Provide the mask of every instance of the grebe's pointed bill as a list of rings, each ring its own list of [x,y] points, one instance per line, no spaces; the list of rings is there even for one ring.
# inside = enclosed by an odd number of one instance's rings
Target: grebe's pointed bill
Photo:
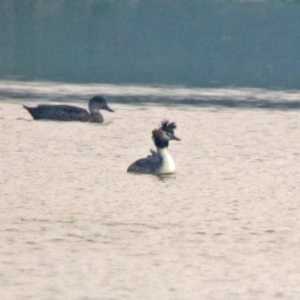
[[[171,140],[175,140],[180,141],[182,140],[174,135],[171,136],[169,135],[171,138]]]

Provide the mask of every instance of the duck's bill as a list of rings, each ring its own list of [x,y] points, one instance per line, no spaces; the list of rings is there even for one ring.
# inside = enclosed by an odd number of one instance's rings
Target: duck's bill
[[[105,109],[111,112],[116,112],[108,106],[106,106]]]

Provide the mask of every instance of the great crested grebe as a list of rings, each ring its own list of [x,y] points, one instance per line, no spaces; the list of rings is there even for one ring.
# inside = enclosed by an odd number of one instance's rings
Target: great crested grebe
[[[50,120],[67,121],[74,121],[89,122],[102,123],[104,119],[99,110],[104,109],[114,113],[114,110],[109,107],[104,97],[100,96],[95,96],[89,100],[89,109],[90,113],[85,109],[79,107],[67,105],[39,105],[36,107],[28,107],[23,105],[26,110],[31,114],[33,118],[37,120],[42,119]]]
[[[173,160],[170,154],[168,153],[167,148],[170,140],[175,140],[180,141],[180,139],[174,135],[174,131],[177,126],[173,121],[172,123],[167,120],[163,120],[159,128],[152,131],[152,138],[156,147],[157,147],[157,152],[150,150],[152,154],[147,157],[137,160],[128,167],[127,172],[143,173],[150,174],[170,174],[175,172],[175,165]]]

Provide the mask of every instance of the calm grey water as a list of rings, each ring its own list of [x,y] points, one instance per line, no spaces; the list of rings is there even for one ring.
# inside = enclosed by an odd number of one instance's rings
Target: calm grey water
[[[177,87],[90,85],[68,85],[53,83],[27,83],[1,81],[0,86],[0,169],[1,226],[0,233],[0,299],[74,299],[78,300],[139,299],[230,300],[253,299],[300,299],[300,247],[299,193],[300,125],[299,92],[237,89],[188,89]],[[105,94],[116,114],[104,113],[105,125],[42,121],[33,121],[21,105],[61,101],[85,107],[87,99],[94,93]],[[171,143],[169,149],[177,167],[177,173],[171,176],[134,175],[126,173],[127,166],[136,159],[145,156],[152,147],[151,132],[165,118],[178,122],[177,134],[183,141]]]

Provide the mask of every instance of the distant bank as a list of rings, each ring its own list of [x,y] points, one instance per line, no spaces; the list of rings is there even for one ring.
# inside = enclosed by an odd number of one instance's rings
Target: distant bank
[[[11,0],[1,0],[0,5],[0,58],[0,78],[35,80],[45,80],[80,83],[145,84],[164,84],[206,87],[251,87],[279,89],[300,89],[300,1],[268,0],[184,0],[163,1],[147,0],[100,0],[62,0],[58,1],[38,0],[27,1]]]

